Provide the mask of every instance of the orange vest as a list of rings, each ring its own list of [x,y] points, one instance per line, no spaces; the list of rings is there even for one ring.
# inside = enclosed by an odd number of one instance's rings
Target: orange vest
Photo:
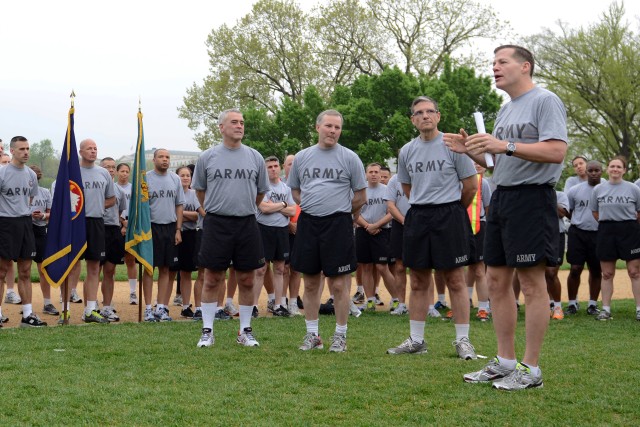
[[[482,175],[477,173],[477,178],[478,182],[477,191],[472,201],[467,210],[470,220],[472,230],[475,235],[480,231],[480,217],[482,206]]]

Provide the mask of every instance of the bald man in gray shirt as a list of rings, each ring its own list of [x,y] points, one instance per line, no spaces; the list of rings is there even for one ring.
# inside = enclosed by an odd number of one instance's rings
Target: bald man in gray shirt
[[[214,146],[203,153],[197,161],[192,186],[196,191],[199,200],[206,212],[202,242],[199,255],[199,265],[205,269],[202,297],[202,308],[203,330],[197,347],[208,347],[214,344],[213,326],[219,288],[224,285],[226,271],[232,262],[236,272],[239,291],[239,312],[240,328],[237,339],[238,344],[251,347],[259,346],[251,327],[251,316],[253,309],[253,290],[255,270],[263,266],[265,262],[260,233],[256,219],[257,207],[262,201],[269,187],[264,159],[257,151],[242,144],[244,133],[244,118],[238,109],[230,109],[221,113],[218,120],[223,144]]]

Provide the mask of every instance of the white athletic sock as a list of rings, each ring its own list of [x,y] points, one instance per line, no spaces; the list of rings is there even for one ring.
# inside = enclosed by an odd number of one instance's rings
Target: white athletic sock
[[[152,305],[148,304],[145,306],[146,311],[147,310],[151,310],[152,309]]]
[[[515,368],[517,364],[517,360],[515,359],[506,359],[499,356],[496,356],[499,362],[499,364],[509,369],[515,369]]]
[[[335,333],[337,334],[341,334],[346,336],[347,332],[347,324],[343,325],[339,325],[336,323]]]
[[[479,309],[483,310],[488,311],[489,307],[489,302],[487,301],[479,301],[478,303]]]
[[[2,310],[0,305],[0,318],[2,315]]]
[[[240,305],[239,308],[240,332],[247,328],[251,327],[251,317],[253,309],[253,305]]]
[[[202,312],[203,328],[205,328],[213,330],[213,325],[215,317],[215,314],[217,310],[217,302],[209,303],[205,303],[203,302],[201,306],[202,308]]]
[[[468,324],[455,324],[456,338],[457,342],[458,341],[463,338],[468,338],[470,325]]]
[[[604,306],[603,304],[602,309],[605,311],[609,313],[611,313],[610,306]]]
[[[274,301],[275,299],[275,294],[273,293],[269,293],[268,296],[268,301]]]
[[[636,311],[640,311],[640,306],[636,306]]]
[[[32,304],[23,304],[22,307],[23,314],[22,314],[24,319],[25,318],[29,317],[32,313]]]
[[[159,310],[164,309],[165,305],[163,304],[157,304],[157,311],[161,311]]]
[[[467,287],[469,299],[472,299],[473,295],[473,292],[474,288],[472,287]]]
[[[85,315],[90,315],[92,311],[96,310],[97,305],[97,301],[87,301],[87,304],[84,311]]]
[[[201,310],[202,312],[201,306],[196,306],[195,309],[195,311]]]
[[[417,343],[421,343],[424,342],[424,335],[425,321],[418,321],[410,320],[410,336],[412,340]]]
[[[281,297],[280,306],[285,307],[285,309],[287,304],[287,300],[286,296],[282,296],[284,297]]]
[[[591,300],[589,300],[588,305],[590,306],[594,305],[592,306],[597,306],[597,301]]]
[[[438,294],[438,301],[443,304],[446,302],[445,298],[445,294]]]
[[[226,298],[226,305],[230,305],[233,304],[233,298],[228,298],[230,297]]]
[[[569,300],[569,303],[567,304],[572,305],[577,307],[577,300]]]
[[[51,303],[51,299],[49,298],[45,298],[43,299],[44,301],[44,305],[52,304]]]
[[[561,309],[561,302],[559,301],[554,301],[553,304],[554,304],[554,308],[560,307]]]
[[[136,292],[137,284],[137,279],[129,279],[130,293]]]
[[[361,285],[357,285],[357,292],[364,293],[364,287]]]
[[[378,294],[379,292],[379,287],[376,287],[375,290],[375,294]]]
[[[436,309],[435,308],[433,304],[432,304],[428,306],[428,310]]]
[[[531,373],[535,376],[539,376],[541,372],[539,366],[535,366],[527,365],[523,363],[523,365],[524,365],[530,369]]]
[[[189,308],[190,305],[188,304],[183,304],[182,307],[183,310],[187,310],[185,309]]]
[[[314,333],[315,335],[319,335],[318,330],[319,332],[319,319],[315,319],[317,320],[305,320],[306,325],[306,329],[308,333]]]

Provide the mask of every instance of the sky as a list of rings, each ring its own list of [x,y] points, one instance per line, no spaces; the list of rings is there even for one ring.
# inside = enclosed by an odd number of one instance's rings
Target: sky
[[[33,143],[46,139],[52,140],[55,149],[61,151],[65,135],[71,90],[75,91],[75,132],[77,141],[92,137],[97,143],[99,157],[111,156],[117,158],[133,152],[137,135],[137,109],[140,98],[144,117],[145,143],[147,149],[164,147],[173,150],[198,150],[186,120],[180,119],[177,111],[188,88],[204,79],[210,69],[205,40],[212,29],[224,24],[231,26],[250,11],[254,0],[217,1],[213,0],[185,0],[178,2],[115,0],[104,2],[69,0],[23,0],[0,2],[0,122],[0,137],[6,145],[14,135],[23,135]],[[525,35],[539,32],[544,27],[553,29],[558,18],[575,27],[595,22],[608,6],[608,2],[600,0],[538,0],[526,3],[509,0],[477,0],[491,5],[502,19],[510,21],[514,33]],[[640,2],[626,1],[627,18],[635,30],[639,29]],[[320,1],[297,0],[304,10],[308,11]],[[490,52],[495,42],[478,44]],[[485,73],[491,73],[488,62]]]

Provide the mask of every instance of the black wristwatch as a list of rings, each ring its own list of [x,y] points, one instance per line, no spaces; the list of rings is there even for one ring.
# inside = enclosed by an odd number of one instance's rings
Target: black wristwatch
[[[508,142],[506,148],[506,153],[504,153],[508,156],[512,156],[516,150],[516,146],[514,142]]]

